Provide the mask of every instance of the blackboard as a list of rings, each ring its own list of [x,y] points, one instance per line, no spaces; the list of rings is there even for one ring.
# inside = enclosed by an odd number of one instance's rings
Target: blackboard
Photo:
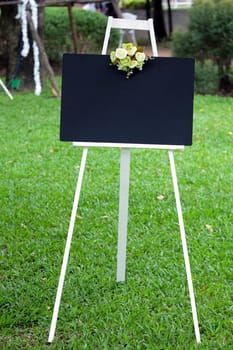
[[[193,104],[194,68],[194,60],[190,58],[157,57],[147,61],[144,66],[142,71],[138,71],[127,79],[124,72],[119,71],[115,66],[110,65],[109,55],[73,54],[64,54],[63,59],[60,140],[66,141],[133,144],[192,145]]]

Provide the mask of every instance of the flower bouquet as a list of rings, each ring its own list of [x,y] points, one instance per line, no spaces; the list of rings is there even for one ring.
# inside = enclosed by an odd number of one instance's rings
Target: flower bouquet
[[[120,70],[126,72],[126,77],[129,78],[133,73],[134,69],[142,70],[143,66],[147,60],[148,58],[144,52],[142,47],[138,47],[136,44],[132,43],[123,43],[122,46],[111,52],[110,55],[111,64],[117,66],[119,71]]]

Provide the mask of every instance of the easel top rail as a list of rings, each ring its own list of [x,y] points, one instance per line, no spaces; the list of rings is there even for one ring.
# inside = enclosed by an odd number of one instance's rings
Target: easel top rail
[[[114,19],[111,24],[111,28],[131,29],[133,28],[135,30],[148,30],[148,20],[140,20],[134,21],[136,20],[118,18],[114,18]]]

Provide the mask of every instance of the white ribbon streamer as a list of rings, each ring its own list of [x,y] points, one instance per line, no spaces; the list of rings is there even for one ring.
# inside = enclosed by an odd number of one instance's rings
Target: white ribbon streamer
[[[23,48],[21,52],[21,54],[23,57],[27,57],[30,48],[28,34],[27,16],[26,13],[26,7],[29,0],[24,0],[21,6],[21,11],[19,11],[19,13],[21,16],[22,37],[23,43]]]
[[[31,12],[32,16],[32,20],[35,30],[37,30],[38,26],[38,10],[37,3],[33,0],[23,0],[23,2],[21,6],[21,10],[18,10],[18,13],[21,17],[22,35],[23,44],[23,48],[21,52],[22,57],[27,57],[29,53],[30,47],[28,33],[28,26],[27,15],[26,11],[27,5],[30,5]],[[42,90],[40,78],[40,68],[39,53],[39,49],[35,41],[33,41],[33,52],[34,64],[33,73],[35,85],[35,92],[34,90],[35,95],[39,96]]]

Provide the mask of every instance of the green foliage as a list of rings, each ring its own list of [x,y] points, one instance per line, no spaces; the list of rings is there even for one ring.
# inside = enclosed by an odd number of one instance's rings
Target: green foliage
[[[193,56],[193,52],[192,43],[190,38],[190,34],[188,31],[184,32],[179,29],[176,29],[173,34],[172,37],[171,48],[174,55],[180,57],[191,57]]]
[[[195,89],[196,93],[205,94],[213,94],[217,93],[219,84],[218,71],[217,66],[213,64],[213,62],[209,60],[207,60],[203,62],[196,62],[195,67]]]
[[[190,56],[195,57],[198,61],[203,62],[207,59],[211,60],[218,66],[219,82],[220,87],[222,81],[229,80],[229,73],[231,62],[233,58],[233,2],[230,0],[196,0],[190,11],[190,19],[187,32],[183,33],[179,32],[175,32],[173,36],[173,51],[176,56]]]
[[[46,8],[45,14],[44,37],[44,41],[47,54],[52,62],[60,63],[63,53],[73,52],[73,47],[71,31],[69,23],[68,12],[66,8]],[[73,12],[77,31],[78,41],[78,49],[80,53],[100,53],[102,48],[107,21],[107,17],[99,13],[75,8],[74,7]],[[117,47],[119,40],[119,31],[113,30],[111,34],[110,43],[110,47]]]
[[[120,5],[122,8],[133,9],[141,9],[145,8],[146,4],[146,0],[122,0],[120,1]]]
[[[196,347],[177,216],[169,166],[167,151],[149,150],[132,150],[131,159],[130,194],[127,257],[127,282],[119,285],[115,280],[116,262],[120,149],[90,148],[87,160],[67,271],[54,341],[50,346],[46,345],[69,222],[82,149],[69,143],[59,141],[60,99],[51,98],[50,91],[45,90],[39,98],[30,93],[15,93],[13,102],[0,90],[1,123],[0,128],[1,139],[0,176],[1,191],[0,202],[1,211],[0,230],[0,350],[120,350],[124,349],[131,350],[229,350],[233,348],[232,298],[233,282],[232,254],[233,248],[232,203],[232,125],[233,99],[214,96],[194,96],[194,141],[192,147],[187,147],[184,152],[174,151],[181,197],[202,341],[201,345]]]
[[[204,60],[203,59],[200,61],[196,60],[195,65],[195,92],[203,94],[214,94],[218,91],[219,87],[219,81],[218,68],[216,64],[212,61],[208,59]],[[172,43],[172,48],[176,56],[183,57],[193,57],[192,45],[190,43],[189,36],[189,32],[184,32],[176,31]]]
[[[44,29],[44,45],[47,53],[50,60],[56,62],[60,62],[64,52],[70,52],[72,44],[67,11],[65,9],[45,8]]]

